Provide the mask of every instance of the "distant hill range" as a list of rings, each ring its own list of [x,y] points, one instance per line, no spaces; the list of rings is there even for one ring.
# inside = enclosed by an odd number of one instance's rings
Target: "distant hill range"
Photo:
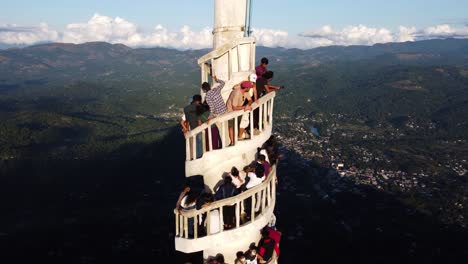
[[[143,76],[150,78],[162,75],[170,75],[175,74],[174,70],[183,70],[194,69],[196,59],[205,52],[201,50],[195,51],[181,51],[163,48],[141,49],[133,49],[121,44],[111,44],[103,42],[95,42],[76,45],[57,43],[37,45],[19,49],[0,50],[0,78],[4,81],[23,80],[28,81],[41,80],[45,81],[68,80],[106,80],[111,76],[134,79]]]
[[[116,137],[137,134],[154,126],[147,119],[148,124],[134,116],[156,116],[160,113],[175,112],[187,103],[192,94],[199,92],[200,80],[199,69],[196,60],[208,50],[189,50],[183,51],[164,48],[130,48],[124,45],[95,42],[76,45],[59,43],[45,44],[22,48],[0,50],[0,116],[11,135],[17,135],[19,130],[38,135],[37,142],[42,142],[37,132],[55,126],[68,128],[77,122],[87,128],[90,136],[98,132],[103,137],[108,136],[111,129]],[[468,39],[447,39],[414,42],[379,44],[372,46],[324,47],[307,50],[258,47],[257,60],[264,56],[270,59],[269,68],[276,73],[273,82],[287,86],[279,95],[276,111],[289,115],[313,116],[320,113],[327,114],[341,113],[362,121],[371,128],[385,123],[397,126],[410,120],[425,123],[434,123],[437,130],[437,136],[458,137],[466,138],[468,107]],[[88,128],[91,115],[96,126]],[[86,138],[82,136],[81,141],[86,142]],[[49,139],[55,135],[50,132]],[[123,128],[125,133],[120,135]]]
[[[0,79],[10,81],[14,79],[39,79],[58,80],[62,78],[83,80],[88,79],[100,80],[115,75],[121,78],[145,75],[150,78],[168,74],[175,74],[175,70],[184,72],[188,70],[193,71],[196,67],[195,60],[208,50],[195,50],[181,51],[172,49],[158,48],[133,49],[121,44],[111,44],[103,42],[93,42],[78,45],[72,44],[55,43],[38,45],[22,48],[16,48],[0,50]],[[289,64],[319,64],[335,62],[365,60],[377,60],[382,63],[389,64],[444,65],[466,65],[468,60],[468,39],[447,39],[445,40],[430,40],[415,42],[378,44],[371,46],[335,46],[323,47],[307,50],[258,47],[258,53],[271,59]]]

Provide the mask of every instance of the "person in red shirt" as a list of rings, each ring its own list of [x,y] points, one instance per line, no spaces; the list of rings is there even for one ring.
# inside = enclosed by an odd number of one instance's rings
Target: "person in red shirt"
[[[265,173],[265,177],[268,177],[270,173],[271,169],[271,165],[270,164],[266,159],[265,155],[260,154],[258,157],[257,162],[263,165]]]
[[[267,67],[269,62],[267,58],[263,57],[261,60],[261,64],[257,66],[256,65],[255,71],[256,69],[257,78],[261,78],[266,71],[267,73]]]
[[[261,231],[261,235],[262,237],[258,243],[258,250],[257,254],[258,262],[261,263],[267,263],[272,259],[274,251],[276,254],[278,258],[280,254],[280,252],[278,245],[278,244],[274,239],[270,237],[270,233],[268,229],[269,228],[263,228]]]

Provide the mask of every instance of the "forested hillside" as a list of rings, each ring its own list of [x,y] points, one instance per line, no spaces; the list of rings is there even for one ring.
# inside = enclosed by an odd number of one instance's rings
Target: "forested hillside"
[[[40,156],[80,158],[104,157],[121,145],[130,142],[150,142],[159,139],[163,130],[176,123],[181,108],[198,89],[199,70],[195,60],[207,50],[181,51],[160,48],[144,49],[132,49],[122,45],[96,42],[79,45],[67,44],[46,44],[19,49],[0,50],[0,116],[3,121],[0,125],[1,140],[0,155],[3,159]],[[404,43],[382,44],[371,46],[329,47],[306,50],[258,47],[258,57],[267,56],[270,60],[270,69],[276,72],[274,82],[287,86],[279,95],[285,100],[278,100],[278,112],[282,114],[299,115],[347,113],[352,117],[363,122],[370,128],[382,125],[402,126],[409,119],[434,127],[428,132],[430,136],[453,137],[463,137],[467,126],[468,40],[446,39]]]
[[[257,60],[264,56],[270,59],[269,69],[275,72],[273,83],[286,86],[276,96],[274,127],[282,155],[278,167],[277,227],[283,232],[281,263],[303,263],[305,252],[311,252],[310,262],[396,263],[409,259],[417,263],[455,263],[466,256],[468,217],[467,141],[468,115],[468,40],[447,39],[368,46],[328,47],[306,50],[257,47]],[[172,210],[184,183],[184,160],[185,144],[178,123],[183,107],[192,95],[199,92],[200,74],[196,61],[207,50],[183,51],[158,48],[136,49],[106,43],[68,44],[55,43],[0,51],[0,204],[3,209],[0,221],[0,255],[9,257],[19,263],[43,262],[50,263],[157,263],[168,258],[175,263],[183,263],[174,250],[174,219]]]

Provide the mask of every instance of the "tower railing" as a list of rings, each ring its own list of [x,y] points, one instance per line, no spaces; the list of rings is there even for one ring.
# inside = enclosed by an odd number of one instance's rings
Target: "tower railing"
[[[207,206],[199,210],[194,210],[183,211],[174,210],[175,218],[175,229],[176,237],[189,240],[195,240],[201,237],[199,234],[199,228],[204,228],[206,231],[203,237],[216,235],[224,232],[238,229],[253,222],[258,218],[262,216],[275,207],[276,197],[276,165],[273,165],[270,173],[262,183],[250,189],[232,197],[214,202]],[[223,206],[235,206],[235,226],[231,229],[224,230],[223,221]],[[251,210],[246,214],[251,218],[247,221],[242,222],[242,213],[246,202],[251,203]],[[218,212],[216,222],[209,215],[216,211]],[[260,210],[255,212],[256,203],[260,203]],[[193,231],[193,235],[189,236],[189,228]],[[200,225],[204,219],[206,227]],[[213,227],[213,221],[220,226]],[[189,222],[193,223],[193,227],[189,227]],[[193,218],[193,222],[188,220]]]
[[[185,137],[186,141],[186,159],[187,161],[200,159],[204,153],[211,151],[219,151],[217,150],[228,148],[228,139],[226,139],[226,133],[229,128],[228,122],[233,119],[234,127],[234,145],[238,144],[239,117],[241,117],[245,114],[248,114],[250,129],[250,139],[246,139],[243,141],[248,141],[253,139],[257,136],[261,135],[267,131],[267,128],[272,126],[273,122],[273,112],[275,92],[270,92],[252,104],[252,110],[247,112],[241,110],[230,112],[210,120],[209,121],[186,133]],[[213,149],[213,136],[211,126],[215,125],[218,127],[222,143],[221,149]],[[259,134],[255,136],[254,129],[254,110],[258,109],[258,128]],[[197,145],[201,142],[197,142],[196,137],[201,134],[202,141],[202,153],[197,156]],[[208,135],[206,140],[206,135]]]
[[[242,72],[250,72],[254,71],[255,67],[255,44],[256,46],[255,38],[251,37],[248,37],[235,40],[231,43],[226,44],[214,50],[200,58],[198,62],[201,68],[201,79],[202,83],[209,81],[210,69],[209,65],[213,65],[216,60],[225,59],[227,56],[227,62],[226,64],[228,68],[227,70],[228,74],[226,81],[227,82],[232,79],[233,73]],[[248,63],[248,67],[246,68],[243,67],[243,61],[241,61],[241,57],[246,57],[250,58]],[[245,47],[248,51],[250,56],[240,56],[241,51]]]

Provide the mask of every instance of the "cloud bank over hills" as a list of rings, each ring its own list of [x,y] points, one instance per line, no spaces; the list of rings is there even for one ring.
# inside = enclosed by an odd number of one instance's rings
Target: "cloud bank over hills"
[[[119,17],[112,17],[96,14],[88,22],[68,24],[64,30],[60,31],[52,28],[45,23],[32,27],[26,27],[10,24],[0,25],[0,46],[20,46],[51,42],[80,43],[96,41],[103,41],[111,43],[121,43],[133,47],[164,47],[180,49],[192,49],[209,48],[212,44],[211,28],[207,27],[197,31],[192,29],[188,25],[184,26],[177,31],[171,31],[162,25],[157,25],[149,32],[144,32],[137,24]],[[468,38],[468,25],[457,27],[447,24],[442,24],[422,29],[414,27],[400,26],[395,33],[386,28],[379,28],[362,25],[347,26],[341,29],[335,29],[328,25],[301,33],[297,35],[291,35],[285,30],[261,28],[254,28],[253,31],[259,45],[270,47],[280,47],[305,49],[333,45],[371,45],[379,43],[412,41],[439,38]]]

